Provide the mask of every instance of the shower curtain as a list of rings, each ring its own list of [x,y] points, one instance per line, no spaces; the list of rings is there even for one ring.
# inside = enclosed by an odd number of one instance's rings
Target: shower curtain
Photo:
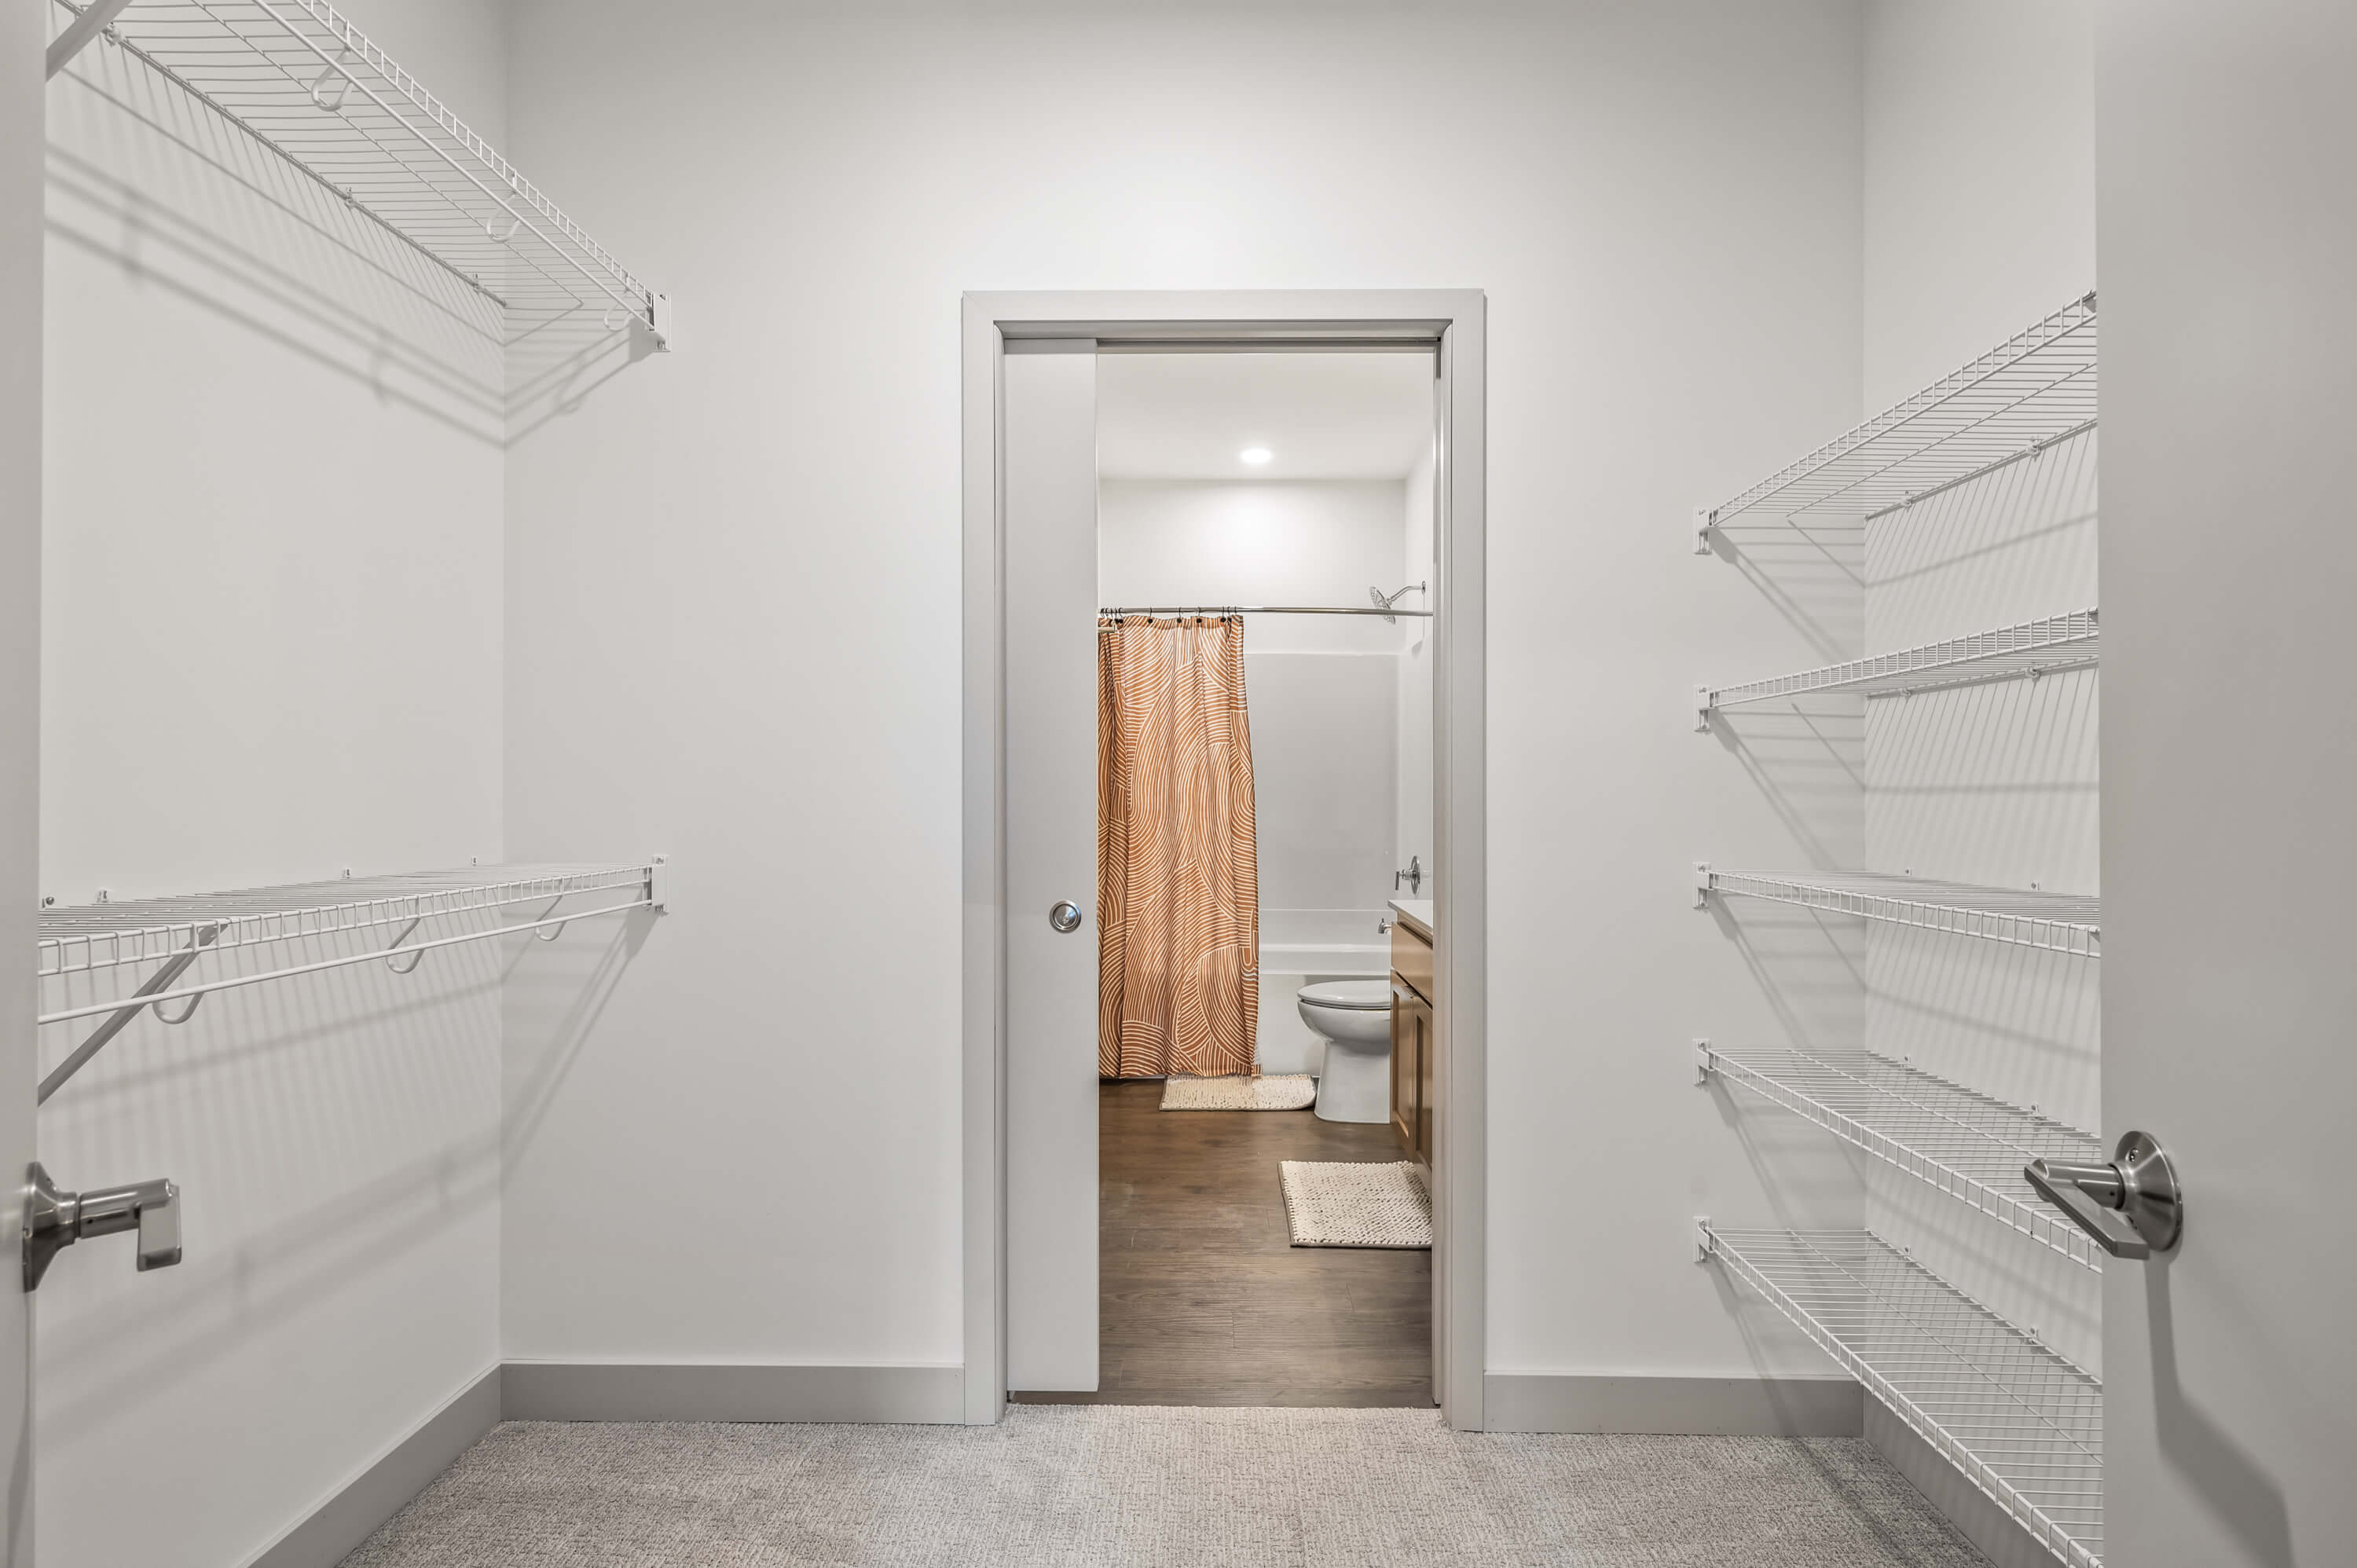
[[[1134,616],[1100,621],[1099,792],[1100,1071],[1103,1078],[1255,1074],[1259,932],[1254,788],[1240,617],[1157,618]]]

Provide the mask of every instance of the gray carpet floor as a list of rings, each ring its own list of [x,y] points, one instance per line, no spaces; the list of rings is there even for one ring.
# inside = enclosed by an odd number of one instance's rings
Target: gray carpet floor
[[[1400,1410],[1162,1408],[1015,1405],[998,1427],[503,1423],[346,1561],[346,1568],[798,1568],[807,1565],[1248,1565],[1252,1568],[1567,1564],[1584,1568],[1978,1568],[1986,1562],[1862,1440],[1453,1434],[1431,1412]]]

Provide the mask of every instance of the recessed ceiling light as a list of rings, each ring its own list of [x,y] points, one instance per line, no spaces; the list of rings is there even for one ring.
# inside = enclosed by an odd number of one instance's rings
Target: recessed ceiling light
[[[1239,453],[1240,460],[1248,465],[1256,466],[1265,465],[1270,461],[1273,455],[1270,449],[1264,446],[1252,446],[1244,449]]]

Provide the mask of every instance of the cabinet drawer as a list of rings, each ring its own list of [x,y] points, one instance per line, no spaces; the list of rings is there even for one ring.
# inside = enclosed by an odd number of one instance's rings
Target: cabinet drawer
[[[1392,968],[1397,975],[1428,1002],[1435,1000],[1435,958],[1432,945],[1410,929],[1405,922],[1394,918],[1392,933]]]

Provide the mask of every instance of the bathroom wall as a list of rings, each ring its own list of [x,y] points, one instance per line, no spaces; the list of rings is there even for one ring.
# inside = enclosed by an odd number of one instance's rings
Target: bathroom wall
[[[1392,883],[1393,829],[1396,815],[1398,650],[1394,629],[1372,617],[1246,617],[1246,695],[1252,730],[1264,945],[1297,946],[1329,931],[1371,945]],[[1402,482],[1322,480],[1270,483],[1105,478],[1100,482],[1100,578],[1102,605],[1270,604],[1364,605],[1371,585],[1392,591],[1403,550]],[[1345,972],[1376,973],[1380,961],[1372,954],[1299,969],[1263,967],[1259,1058],[1264,1072],[1318,1070],[1317,1036],[1301,1023],[1293,1002],[1300,984]],[[1333,912],[1360,910],[1356,925]]]
[[[1746,1144],[1693,1082],[1689,1039],[1851,1030],[1857,995],[1846,956],[1804,929],[1738,960],[1717,921],[1690,908],[1691,863],[1835,864],[1857,851],[1856,779],[1798,743],[1767,790],[1748,768],[1697,766],[1688,693],[1699,678],[1803,666],[1855,632],[1691,553],[1690,512],[1858,416],[1862,188],[1858,6],[1847,0],[1284,7],[774,4],[724,0],[698,14],[718,49],[662,48],[646,7],[621,0],[521,0],[512,12],[517,159],[678,304],[678,350],[597,381],[511,451],[510,525],[515,559],[551,565],[511,606],[507,779],[511,845],[520,855],[600,854],[619,836],[677,853],[679,901],[550,1079],[529,1156],[511,1170],[505,1280],[511,1353],[625,1360],[950,1365],[961,1360],[958,296],[972,288],[1479,286],[1489,295],[1490,1356],[1493,1372],[1743,1376],[1826,1365],[1691,1261],[1692,1215],[1857,1223],[1857,1181],[1818,1134]],[[816,978],[785,1012],[758,977],[784,962]],[[661,1237],[662,1270],[622,1267],[616,1236]],[[756,1195],[726,1211],[682,1212],[680,1188]],[[845,919],[833,891],[877,897],[888,918]]]
[[[108,887],[118,898],[496,861],[501,853],[502,360],[497,321],[477,296],[112,46],[95,42],[46,91],[48,227],[42,597],[40,891],[73,905]],[[37,1295],[38,1560],[49,1568],[243,1563],[497,1361],[500,951],[490,943],[433,955],[406,981],[371,964],[212,997],[178,1030],[144,1015],[38,1112],[42,1160],[70,1187],[170,1175],[184,1194],[186,1262],[142,1275],[120,1237],[61,1256]],[[503,132],[505,59],[500,5],[471,0],[370,0],[359,23],[496,142]],[[88,1020],[41,1031],[45,1066],[91,1028]],[[310,942],[258,952],[282,964],[348,950]],[[86,988],[48,987],[44,1004],[92,999]]]

